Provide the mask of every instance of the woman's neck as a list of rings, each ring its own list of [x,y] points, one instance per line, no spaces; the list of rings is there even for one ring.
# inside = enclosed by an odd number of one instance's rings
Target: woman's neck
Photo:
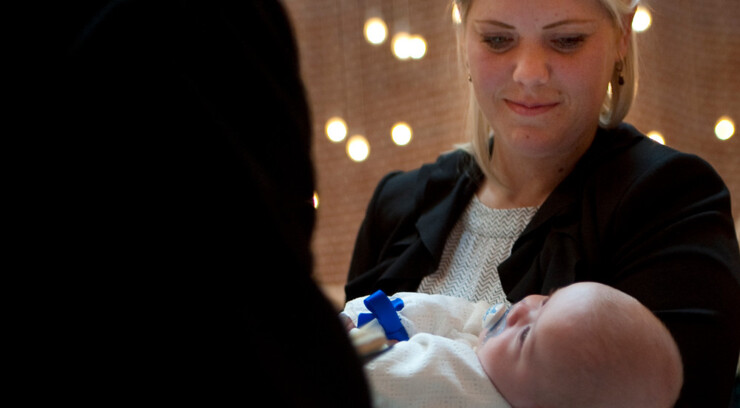
[[[539,207],[556,187],[568,176],[585,151],[575,151],[567,157],[547,158],[531,158],[518,156],[504,152],[495,150],[490,163],[491,177],[487,177],[477,193],[479,200],[488,207],[501,209],[527,207]]]

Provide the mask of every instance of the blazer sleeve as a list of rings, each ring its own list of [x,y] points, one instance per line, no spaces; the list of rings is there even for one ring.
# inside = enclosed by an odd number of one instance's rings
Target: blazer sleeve
[[[360,285],[364,289],[350,290],[347,294],[347,301],[370,293],[369,282],[369,277],[364,275],[375,266],[378,261],[383,246],[387,239],[388,234],[385,230],[391,222],[381,215],[385,207],[378,203],[384,195],[384,188],[392,178],[401,173],[397,171],[388,174],[380,180],[367,207],[364,218],[357,235],[347,278],[348,282],[359,280],[367,280],[367,284]],[[378,280],[373,277],[372,281]]]
[[[415,285],[413,287],[401,285],[379,286],[382,278],[388,274],[389,269],[412,270],[419,269],[416,264],[397,263],[398,256],[406,250],[412,242],[419,246],[418,234],[415,226],[417,209],[417,187],[419,170],[407,172],[392,172],[385,176],[379,183],[367,208],[365,217],[358,232],[345,290],[346,300],[369,294],[380,288],[390,293],[415,289]]]
[[[634,296],[657,314],[671,331],[681,351],[684,367],[684,386],[678,406],[727,407],[734,381],[740,343],[740,257],[731,214],[729,192],[720,177],[709,164],[693,155],[676,153],[661,156],[635,178],[621,196],[612,216],[609,237],[615,241],[602,243],[611,248],[612,285]]]

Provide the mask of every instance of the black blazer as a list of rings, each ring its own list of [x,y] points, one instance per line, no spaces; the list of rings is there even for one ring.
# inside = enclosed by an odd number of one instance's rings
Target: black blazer
[[[511,256],[499,266],[501,282],[509,300],[515,302],[530,294],[546,294],[559,287],[578,281],[596,281],[608,284],[635,297],[658,315],[674,335],[682,353],[685,370],[685,385],[678,406],[726,407],[731,393],[740,344],[740,257],[732,219],[729,192],[721,179],[708,163],[695,156],[681,153],[647,139],[631,126],[624,124],[613,130],[599,130],[594,142],[573,171],[551,194],[514,245]],[[358,235],[346,287],[346,295],[349,300],[381,288],[389,293],[416,290],[422,278],[436,270],[449,232],[479,186],[483,176],[468,153],[457,151],[443,155],[434,163],[409,172],[394,172],[384,178],[375,191]]]

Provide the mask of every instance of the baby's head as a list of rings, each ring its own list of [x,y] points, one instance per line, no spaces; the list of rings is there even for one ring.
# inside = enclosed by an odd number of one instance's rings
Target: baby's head
[[[511,307],[507,316],[504,330],[494,335],[487,327],[483,329],[477,355],[490,379],[502,395],[514,407],[670,407],[676,402],[682,383],[682,367],[679,351],[671,335],[662,323],[646,308],[635,299],[611,287],[593,282],[580,282],[560,289],[549,297],[537,295],[529,296]]]

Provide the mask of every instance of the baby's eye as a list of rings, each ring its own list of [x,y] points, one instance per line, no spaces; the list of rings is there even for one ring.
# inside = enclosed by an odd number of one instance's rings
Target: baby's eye
[[[484,36],[482,40],[488,47],[495,51],[501,51],[505,50],[510,47],[514,40],[511,36],[501,35],[492,35],[490,36]]]
[[[526,326],[522,331],[520,335],[519,336],[519,340],[520,346],[523,346],[524,342],[528,336],[531,330],[531,326]]]
[[[581,46],[585,39],[585,35],[574,35],[572,36],[566,36],[558,37],[552,40],[553,46],[560,50],[566,51],[573,50]]]

